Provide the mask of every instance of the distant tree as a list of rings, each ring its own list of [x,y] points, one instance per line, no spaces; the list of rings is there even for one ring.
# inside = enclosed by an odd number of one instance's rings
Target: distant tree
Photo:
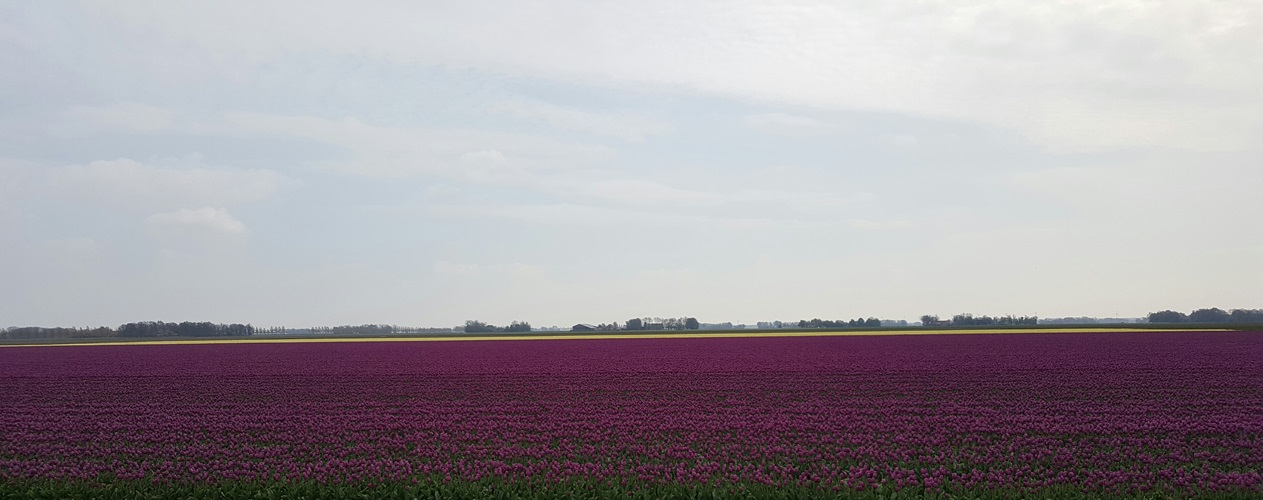
[[[192,336],[203,337],[214,336],[219,333],[215,325],[209,322],[182,322],[174,326],[175,335],[182,336]]]
[[[1156,312],[1148,314],[1148,323],[1182,323],[1187,322],[1188,318],[1185,314],[1176,311],[1168,310]]]
[[[487,333],[496,331],[496,326],[479,321],[474,320],[470,320],[466,322],[464,331],[467,333]]]
[[[83,338],[101,338],[116,337],[116,330],[105,327],[90,328],[40,327],[9,327],[0,330],[0,339],[60,339]]]
[[[125,324],[120,326],[118,330],[120,337],[162,337],[175,335],[177,324],[173,323],[166,323],[159,321],[148,321]]]
[[[226,335],[241,336],[252,336],[255,332],[255,328],[249,324],[233,324],[229,325],[226,325]]]
[[[1225,323],[1231,321],[1231,314],[1218,308],[1210,308],[1208,309],[1199,309],[1194,311],[1188,315],[1188,321],[1194,323]]]
[[[380,324],[365,324],[357,326],[349,325],[336,326],[332,328],[331,332],[337,334],[370,335],[383,335],[396,333],[397,329],[394,325]]]
[[[969,313],[964,313],[953,316],[950,324],[960,326],[998,326],[1034,325],[1038,323],[1038,318],[1034,316],[1017,316],[1009,315],[994,317],[987,315],[975,316]],[[932,318],[925,316],[922,317],[923,324],[931,324],[926,322],[927,318],[937,320],[937,316]]]
[[[923,326],[931,326],[936,324],[940,321],[938,315],[924,315],[920,318]]]
[[[1263,323],[1263,309],[1233,309],[1230,314],[1231,321],[1235,323]]]
[[[528,332],[532,331],[531,325],[527,322],[523,322],[513,321],[509,326],[504,329],[504,331],[509,332]]]
[[[255,330],[250,324],[219,324],[208,322],[193,322],[167,323],[159,321],[149,321],[123,324],[117,330],[117,335],[121,337],[155,337],[178,336],[206,337],[215,336],[246,336],[255,334]]]
[[[122,337],[133,338],[150,336],[144,324],[140,323],[127,323],[122,325],[121,325],[116,329],[118,336]]]
[[[667,320],[660,317],[643,317],[641,320],[641,326],[642,330],[659,330],[666,329]]]
[[[869,327],[881,327],[881,320],[874,317],[867,319],[864,326]]]
[[[696,330],[700,328],[700,323],[696,318],[692,317],[686,317],[685,320],[685,329],[692,330]]]
[[[626,321],[625,330],[630,330],[635,331],[644,329],[644,322],[639,318],[633,318]]]

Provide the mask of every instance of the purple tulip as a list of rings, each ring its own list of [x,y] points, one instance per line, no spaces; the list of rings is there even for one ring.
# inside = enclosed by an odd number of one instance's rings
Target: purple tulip
[[[582,340],[41,347],[0,349],[0,437],[0,480],[118,478],[172,483],[311,479],[323,482],[397,483],[475,481],[488,478],[528,482],[586,479],[616,485],[680,483],[743,487],[750,484],[815,487],[825,491],[885,488],[942,491],[1006,488],[1035,491],[1058,486],[1117,493],[1235,491],[1263,493],[1263,410],[1263,334],[1252,332],[1150,332],[1142,333]]]

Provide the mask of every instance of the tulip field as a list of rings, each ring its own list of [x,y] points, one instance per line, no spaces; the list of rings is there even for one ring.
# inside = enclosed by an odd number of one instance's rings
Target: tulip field
[[[426,342],[0,347],[0,498],[1187,498],[1259,498],[1263,489],[1263,332],[1142,332],[758,338],[574,339]]]

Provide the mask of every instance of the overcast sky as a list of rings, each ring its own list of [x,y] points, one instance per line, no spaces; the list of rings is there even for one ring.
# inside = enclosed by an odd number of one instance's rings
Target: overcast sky
[[[383,323],[418,326],[525,320],[537,326],[620,321],[639,316],[694,316],[705,322],[876,317],[911,320],[928,313],[1138,316],[1160,309],[1263,307],[1263,3],[1247,1],[915,2],[644,1],[450,2],[34,2],[5,0],[0,5],[0,327],[113,325],[139,320],[249,322],[259,327]]]

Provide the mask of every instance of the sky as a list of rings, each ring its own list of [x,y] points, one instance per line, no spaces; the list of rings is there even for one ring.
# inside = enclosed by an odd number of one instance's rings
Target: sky
[[[567,326],[653,316],[732,322],[870,317],[914,320],[925,314],[1137,317],[1159,309],[1263,308],[1263,3],[1246,1],[884,2],[681,1],[187,2],[0,2],[0,326],[109,326],[144,320],[237,322],[287,327],[374,323],[446,327],[473,320]]]

